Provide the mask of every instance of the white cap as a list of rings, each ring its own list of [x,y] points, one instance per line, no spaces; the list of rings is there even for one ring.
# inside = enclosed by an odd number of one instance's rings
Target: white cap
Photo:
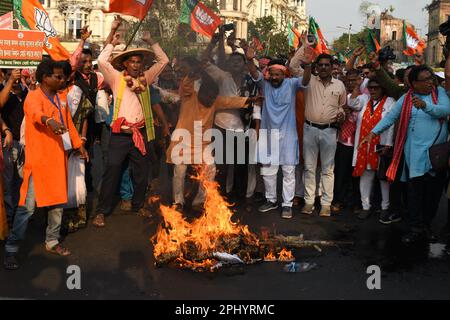
[[[438,77],[442,79],[445,79],[445,73],[442,71],[437,72],[433,73]]]

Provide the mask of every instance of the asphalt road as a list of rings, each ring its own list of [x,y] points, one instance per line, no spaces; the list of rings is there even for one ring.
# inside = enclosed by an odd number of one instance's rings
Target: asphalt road
[[[292,220],[282,220],[277,212],[262,214],[256,212],[256,202],[253,212],[238,209],[235,216],[250,227],[252,231],[259,232],[263,226],[282,234],[291,235],[304,234],[305,239],[316,240],[351,240],[356,244],[352,247],[329,247],[320,252],[312,248],[293,250],[298,262],[313,262],[317,264],[316,269],[303,273],[283,273],[283,263],[269,262],[238,268],[225,269],[213,274],[207,273],[198,273],[166,267],[155,268],[150,239],[156,229],[158,218],[147,219],[118,211],[107,221],[106,229],[97,229],[92,226],[66,237],[65,244],[73,253],[70,257],[60,257],[47,254],[44,248],[45,215],[41,212],[36,214],[29,226],[27,236],[20,253],[21,268],[16,271],[7,271],[0,267],[0,298],[44,299],[229,299],[450,299],[450,256],[442,252],[442,245],[433,245],[431,252],[428,244],[406,249],[401,243],[400,238],[405,229],[405,222],[390,226],[379,225],[375,215],[363,222],[357,220],[352,212],[344,212],[336,217],[322,218],[315,213],[312,217],[300,215],[297,210]],[[368,290],[366,283],[369,276],[366,272],[368,265],[378,265],[381,269],[381,290]],[[78,265],[81,271],[81,290],[68,290],[66,283],[69,276],[66,271],[69,265]],[[447,204],[443,199],[434,227],[435,231],[439,233],[446,219]]]

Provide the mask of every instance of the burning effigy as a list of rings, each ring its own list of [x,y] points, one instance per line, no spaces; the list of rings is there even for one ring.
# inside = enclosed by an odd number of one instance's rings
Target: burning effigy
[[[201,216],[190,222],[174,207],[160,205],[160,209],[163,220],[159,226],[152,240],[154,247],[153,253],[158,266],[167,265],[173,265],[180,268],[198,271],[213,271],[225,264],[252,264],[263,261],[280,261],[289,262],[295,260],[291,251],[283,247],[285,241],[289,242],[293,247],[314,246],[318,243],[324,245],[333,245],[324,241],[304,241],[302,237],[289,237],[279,236],[271,237],[267,234],[260,240],[256,234],[251,232],[248,226],[232,220],[234,213],[231,209],[231,205],[220,195],[218,182],[214,181],[209,181],[202,170],[198,170],[197,176],[193,177],[205,188],[206,198]]]

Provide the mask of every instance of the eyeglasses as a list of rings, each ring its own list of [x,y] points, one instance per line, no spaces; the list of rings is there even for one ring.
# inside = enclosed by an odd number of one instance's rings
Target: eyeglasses
[[[418,79],[414,81],[418,82],[434,82],[434,77],[429,77],[425,79]]]
[[[330,64],[317,64],[318,67],[329,67],[332,65]]]

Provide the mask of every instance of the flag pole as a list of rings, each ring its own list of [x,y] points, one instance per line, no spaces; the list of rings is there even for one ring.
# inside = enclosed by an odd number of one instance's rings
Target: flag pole
[[[124,50],[124,51],[127,50],[127,49],[130,45],[136,35],[142,24],[145,18],[141,20],[140,20],[131,37],[128,41],[126,46]]]

